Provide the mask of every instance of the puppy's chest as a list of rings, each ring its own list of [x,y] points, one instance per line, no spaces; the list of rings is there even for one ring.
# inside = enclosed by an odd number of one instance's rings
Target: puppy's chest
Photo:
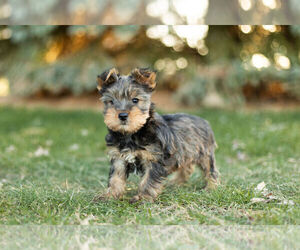
[[[123,159],[126,163],[131,164],[137,165],[142,162],[149,161],[154,161],[157,159],[157,155],[153,150],[155,146],[154,144],[149,144],[149,142],[144,138],[124,137],[126,136],[121,137],[117,137],[109,133],[106,137],[106,142],[109,150],[108,153],[111,159]]]
[[[125,148],[121,149],[117,147],[111,146],[109,147],[108,148],[108,154],[111,160],[112,159],[122,159],[127,164],[139,165],[145,163],[150,162],[157,161],[158,157],[158,155],[154,153],[147,151],[147,147],[146,149],[139,149],[133,150],[129,148]]]

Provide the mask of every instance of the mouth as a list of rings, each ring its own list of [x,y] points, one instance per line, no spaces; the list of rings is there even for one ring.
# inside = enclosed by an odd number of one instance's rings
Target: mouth
[[[126,120],[124,121],[120,121],[120,124],[123,125],[127,125],[127,121]]]

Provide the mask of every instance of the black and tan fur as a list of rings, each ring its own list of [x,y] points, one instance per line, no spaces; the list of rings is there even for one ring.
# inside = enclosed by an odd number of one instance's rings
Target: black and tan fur
[[[136,172],[142,175],[137,195],[132,198],[133,202],[142,199],[154,200],[162,190],[164,180],[169,174],[176,172],[175,182],[180,183],[186,182],[194,169],[194,165],[198,165],[203,171],[208,188],[213,188],[218,182],[218,173],[215,163],[214,151],[216,145],[213,133],[209,123],[199,117],[185,114],[178,114],[160,115],[154,111],[154,106],[151,102],[151,95],[156,85],[156,73],[150,70],[137,68],[127,76],[119,75],[118,71],[113,68],[102,73],[98,78],[98,87],[104,106],[104,120],[108,128],[108,133],[105,139],[108,147],[111,164],[108,183],[108,188],[106,192],[96,197],[96,199],[121,198],[125,191],[126,181],[130,173]],[[120,113],[128,115],[126,121],[122,121],[118,118]]]

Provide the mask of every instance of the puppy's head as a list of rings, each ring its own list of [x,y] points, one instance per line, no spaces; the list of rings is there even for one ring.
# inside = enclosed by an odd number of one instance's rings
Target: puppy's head
[[[125,76],[119,74],[115,68],[113,68],[104,72],[98,76],[98,89],[100,93],[102,102],[104,103],[104,121],[108,128],[114,131],[124,133],[136,133],[146,122],[149,114],[151,103],[151,95],[156,85],[155,79],[156,77],[156,73],[148,69],[135,68],[130,75]]]

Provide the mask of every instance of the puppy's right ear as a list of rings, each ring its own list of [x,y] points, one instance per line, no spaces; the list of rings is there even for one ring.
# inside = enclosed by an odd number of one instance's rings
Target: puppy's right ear
[[[102,74],[97,76],[97,81],[98,85],[97,88],[100,92],[102,90],[104,86],[107,86],[117,81],[119,76],[117,69],[113,68],[108,70],[107,70],[102,73]]]
[[[136,68],[131,72],[131,76],[140,84],[147,86],[153,91],[156,86],[156,72],[151,70],[147,68]]]

